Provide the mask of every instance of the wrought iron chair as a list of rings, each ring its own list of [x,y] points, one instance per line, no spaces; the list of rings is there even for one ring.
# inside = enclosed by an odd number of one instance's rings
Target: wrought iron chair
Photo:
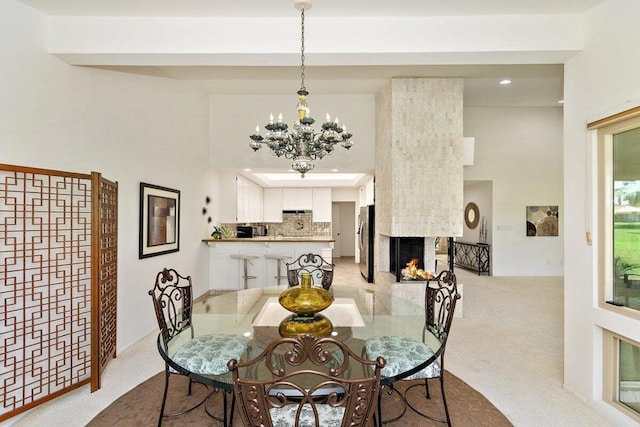
[[[402,399],[412,410],[426,418],[446,424],[450,426],[451,422],[444,389],[444,360],[446,345],[452,322],[457,301],[461,296],[457,288],[457,282],[455,274],[450,271],[442,271],[439,275],[430,281],[425,288],[425,322],[422,341],[406,338],[387,336],[374,337],[367,340],[365,344],[366,356],[383,356],[388,362],[382,373],[386,377],[394,377],[406,371],[407,367],[416,366],[434,356],[434,352],[425,342],[425,336],[429,332],[436,336],[441,344],[438,355],[431,364],[420,371],[403,379],[407,380],[424,379],[426,398],[430,399],[428,379],[439,378],[445,415],[445,419],[438,419],[419,410],[407,398],[409,392],[417,387],[422,387],[421,383],[411,385],[406,391]],[[379,420],[384,423],[397,419],[382,421],[381,414],[381,407],[379,402]]]
[[[329,289],[333,281],[334,269],[335,265],[326,261],[323,257],[317,254],[310,253],[299,256],[295,261],[286,264],[287,268],[287,276],[289,287],[297,286],[300,282],[300,279],[303,272],[307,272],[311,274],[313,284],[322,286],[325,290]]]
[[[231,358],[240,358],[248,346],[248,338],[240,336],[219,334],[199,336],[194,338],[192,319],[192,282],[190,276],[182,276],[173,269],[166,268],[157,274],[154,287],[148,292],[152,299],[157,321],[160,329],[158,340],[158,349],[165,361],[165,384],[158,423],[160,427],[164,417],[171,417],[184,414],[204,404],[214,392],[219,391],[215,389],[210,390],[203,400],[187,410],[174,413],[164,414],[170,375],[177,374],[189,377],[188,393],[190,396],[193,382],[198,382],[198,375],[220,375],[228,372],[226,364]],[[168,354],[168,347],[170,340],[181,339],[186,333],[185,342],[169,359]],[[223,391],[223,422],[227,426],[227,393]],[[232,399],[231,412],[232,417],[234,403]]]
[[[245,426],[335,426],[370,425],[375,415],[380,387],[380,377],[385,361],[380,356],[375,360],[366,360],[356,355],[341,341],[332,337],[321,338],[309,334],[298,337],[282,338],[271,342],[259,356],[242,364],[235,360],[230,360],[228,366],[233,376],[235,397]],[[351,365],[360,365],[362,370],[352,370],[363,373],[363,377],[352,379],[348,373]]]

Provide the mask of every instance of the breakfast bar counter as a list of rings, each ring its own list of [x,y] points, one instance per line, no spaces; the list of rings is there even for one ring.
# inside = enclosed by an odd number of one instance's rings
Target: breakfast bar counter
[[[224,238],[220,239],[208,238],[201,240],[206,243],[224,243],[231,242],[254,243],[262,243],[295,242],[336,242],[332,237],[300,236],[281,236],[283,237],[266,236],[262,237],[244,238]]]
[[[320,255],[328,262],[332,262],[332,253],[335,240],[330,237],[276,237],[267,236],[248,238],[224,238],[220,239],[208,238],[201,240],[209,246],[209,290],[236,290],[278,285],[285,281],[286,269],[285,263],[294,261],[301,255],[311,253]]]

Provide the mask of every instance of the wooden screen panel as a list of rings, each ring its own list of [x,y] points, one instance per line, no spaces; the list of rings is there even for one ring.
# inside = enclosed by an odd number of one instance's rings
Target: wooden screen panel
[[[92,338],[94,343],[91,390],[93,392],[100,388],[100,382],[101,374],[109,361],[116,357],[117,317],[117,236],[118,225],[117,220],[118,198],[118,184],[100,177],[96,172],[92,174],[94,188],[100,189],[94,199],[94,223],[100,225],[94,229],[94,258],[98,261],[93,263],[94,273],[93,310],[94,314]]]
[[[90,175],[79,174],[7,165],[0,165],[0,421],[4,420],[82,385],[89,383],[92,373],[91,345],[92,305],[92,184]]]

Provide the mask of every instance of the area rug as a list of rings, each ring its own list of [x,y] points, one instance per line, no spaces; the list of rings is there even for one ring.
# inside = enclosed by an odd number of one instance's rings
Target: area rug
[[[87,426],[94,427],[106,427],[153,426],[157,425],[164,382],[164,373],[158,373],[120,397],[93,419]],[[481,394],[451,373],[445,371],[445,384],[447,400],[453,426],[481,426],[500,427],[513,425],[506,417]],[[207,392],[203,385],[195,385],[191,396],[186,395],[188,381],[184,377],[173,375],[170,380],[167,402],[167,413],[182,410],[203,399]],[[430,415],[440,418],[444,417],[439,384],[436,379],[430,381],[431,400],[426,400],[417,387],[410,392],[408,398],[412,404],[417,405]],[[206,414],[204,407],[200,406],[194,410],[183,415],[163,420],[163,426],[183,426],[222,425],[222,422],[215,421]],[[443,426],[418,415],[409,408],[400,419],[385,425],[396,426]],[[400,414],[402,404],[396,392],[390,395],[385,392],[383,396],[383,418],[391,418]],[[216,392],[207,403],[210,412],[221,415],[222,411],[222,396]],[[402,391],[417,381],[399,381],[395,387]],[[237,410],[234,416],[234,425],[241,427],[242,423]]]

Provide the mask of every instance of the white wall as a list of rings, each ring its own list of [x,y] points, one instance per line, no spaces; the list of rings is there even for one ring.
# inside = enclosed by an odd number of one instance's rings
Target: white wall
[[[119,352],[157,327],[147,291],[153,286],[156,273],[164,267],[173,267],[194,277],[196,295],[207,288],[207,249],[200,241],[208,229],[201,213],[209,186],[205,181],[208,155],[208,97],[175,81],[71,66],[48,54],[46,49],[47,21],[43,16],[21,3],[12,0],[0,1],[0,38],[6,42],[0,44],[0,82],[0,162],[21,165],[85,173],[96,171],[119,183],[118,346]],[[139,185],[141,181],[181,190],[181,235],[180,252],[138,260]]]
[[[488,224],[493,227],[489,232],[492,236],[492,269],[495,276],[562,276],[564,267],[563,250],[564,231],[561,224],[558,237],[526,237],[525,206],[530,205],[559,205],[561,221],[564,214],[563,204],[562,165],[562,134],[563,110],[555,107],[509,108],[469,107],[464,109],[464,134],[475,136],[475,165],[464,167],[464,181],[493,181],[493,194],[492,217]]]
[[[594,231],[593,224],[598,219],[590,216],[598,200],[591,200],[590,164],[586,161],[588,142],[586,123],[640,105],[640,59],[637,54],[640,49],[640,27],[638,23],[640,4],[637,0],[609,0],[587,13],[585,22],[586,46],[584,51],[565,64],[564,180],[566,189],[564,199],[565,213],[563,217],[565,240],[565,332],[564,386],[612,417],[616,417],[606,405],[600,405],[602,382],[602,344],[600,336],[602,327],[637,341],[640,340],[640,322],[629,320],[597,307],[595,298],[598,261],[596,255],[598,236],[594,234],[594,243],[592,247],[585,240],[585,231]],[[619,416],[617,425],[633,425],[630,421]]]

